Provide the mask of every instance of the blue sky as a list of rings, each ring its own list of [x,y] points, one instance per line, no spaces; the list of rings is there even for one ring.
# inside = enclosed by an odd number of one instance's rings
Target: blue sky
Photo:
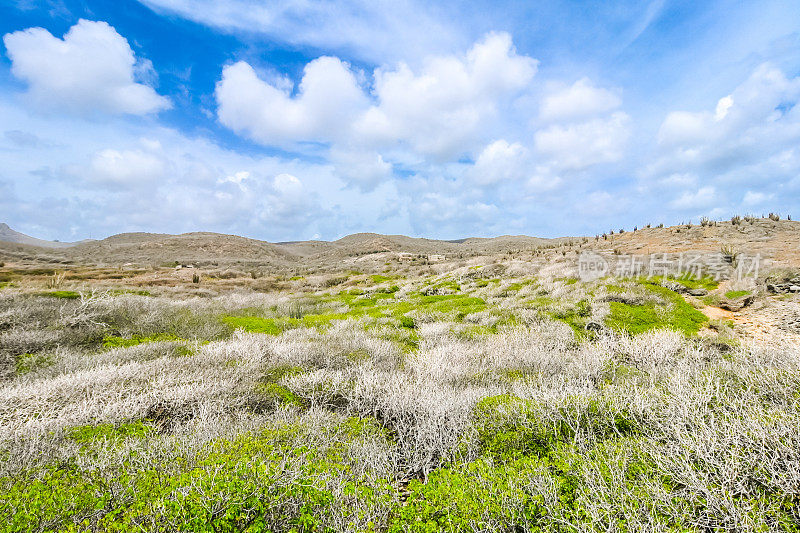
[[[592,234],[622,227],[775,212],[800,215],[800,60],[800,1],[463,2],[279,0],[148,0],[117,2],[57,0],[11,0],[0,7],[0,221],[39,237],[71,240],[129,231],[181,232],[202,230],[239,234],[273,241],[339,237],[362,230],[441,238],[522,234],[545,236]]]

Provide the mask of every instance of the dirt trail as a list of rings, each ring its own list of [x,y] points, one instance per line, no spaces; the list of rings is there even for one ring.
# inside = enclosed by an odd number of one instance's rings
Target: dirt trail
[[[737,332],[759,343],[772,344],[788,337],[796,337],[800,342],[800,302],[781,300],[777,297],[767,297],[750,307],[734,312],[711,306],[704,307],[700,310],[712,320],[728,320],[734,323]]]

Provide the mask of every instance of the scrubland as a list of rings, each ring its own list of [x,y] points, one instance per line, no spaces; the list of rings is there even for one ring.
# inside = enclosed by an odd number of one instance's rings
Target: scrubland
[[[737,334],[730,323],[708,320],[675,286],[712,282],[701,280],[603,280],[587,283],[553,272],[519,275],[487,264],[431,276],[364,275],[352,273],[315,285],[301,283],[292,291],[258,292],[249,289],[189,291],[179,287],[113,288],[86,279],[51,288],[19,280],[0,289],[0,531],[318,531],[322,532],[555,531],[799,531],[800,522],[800,346],[790,333],[764,345]],[[749,286],[718,289],[739,296],[759,289]]]

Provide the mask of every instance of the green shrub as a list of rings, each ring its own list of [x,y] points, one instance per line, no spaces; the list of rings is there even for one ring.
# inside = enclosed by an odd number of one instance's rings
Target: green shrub
[[[525,485],[526,476],[548,474],[547,463],[532,458],[523,462],[498,466],[494,466],[490,460],[481,459],[463,466],[456,466],[438,469],[431,473],[426,483],[414,479],[408,486],[409,495],[403,505],[396,508],[388,529],[389,533],[427,533],[483,531],[489,523],[494,526],[493,530],[508,531],[536,531],[546,512],[546,506],[542,495],[532,493]]]
[[[266,410],[281,405],[292,405],[300,407],[304,404],[300,399],[286,387],[275,383],[258,383],[255,388],[257,396],[258,406],[260,410]]]
[[[486,454],[496,459],[506,461],[530,455],[546,456],[561,436],[558,432],[559,428],[551,428],[544,425],[537,413],[534,402],[509,395],[500,395],[485,398],[476,405],[474,416],[481,454]]]
[[[544,415],[544,408],[533,401],[507,395],[500,395],[485,398],[478,403],[475,409],[474,418],[481,452],[501,461],[506,461],[527,456],[545,457],[559,446],[573,442],[579,432],[583,439],[599,441],[634,435],[640,432],[638,423],[630,413],[623,409],[619,409],[607,401],[595,399],[571,398],[564,405],[552,411],[548,421]]]
[[[687,336],[695,335],[704,324],[708,322],[708,318],[685,301],[682,296],[666,288],[651,282],[642,282],[643,287],[650,292],[659,296],[664,300],[666,304],[657,304],[653,302],[636,305],[613,301],[609,303],[610,312],[605,321],[608,327],[634,335],[655,329],[671,329],[679,331]]]
[[[750,290],[733,290],[725,292],[725,296],[727,299],[734,300],[752,294]]]
[[[279,335],[283,330],[275,319],[256,317],[224,316],[221,320],[226,324],[237,329],[243,329],[249,332],[262,333],[272,335]]]
[[[67,429],[64,435],[69,439],[81,443],[90,443],[98,440],[119,441],[129,438],[145,438],[151,435],[153,431],[152,427],[143,422],[138,422],[115,424],[107,423],[92,425],[75,426]]]
[[[17,356],[15,364],[16,375],[23,375],[51,365],[54,361],[51,355],[39,353],[27,353]]]
[[[62,290],[57,290],[53,291],[42,292],[38,294],[41,296],[64,299],[76,299],[80,298],[80,293],[74,291]]]
[[[411,317],[410,317],[405,316],[401,317],[400,322],[401,327],[411,329],[416,329],[417,326],[415,320]]]
[[[134,335],[129,338],[108,335],[103,338],[103,347],[108,349],[121,348],[126,348],[145,343],[169,341],[185,342],[186,340],[169,333],[160,333],[154,335],[146,336]]]
[[[369,531],[369,517],[361,516],[365,509],[371,509],[374,516],[380,516],[378,509],[387,509],[394,498],[393,488],[383,479],[367,480],[350,469],[348,447],[362,439],[383,436],[375,422],[369,419],[350,419],[331,429],[331,443],[320,448],[303,444],[308,429],[299,425],[280,426],[230,439],[213,440],[193,458],[179,456],[167,463],[136,469],[127,462],[109,465],[102,470],[82,470],[68,462],[45,466],[10,477],[0,478],[0,531],[11,533],[49,531],[69,532],[88,531],[123,532],[142,530],[214,533],[285,531],[329,531],[333,522],[352,530]],[[142,436],[140,425],[104,425],[74,428],[74,437],[88,446],[111,439]]]

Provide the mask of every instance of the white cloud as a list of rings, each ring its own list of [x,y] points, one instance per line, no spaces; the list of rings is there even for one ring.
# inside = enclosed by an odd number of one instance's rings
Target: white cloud
[[[717,121],[724,119],[727,115],[734,102],[732,96],[729,95],[720,99],[717,104],[715,111],[714,118]]]
[[[765,202],[774,198],[774,194],[766,194],[761,192],[757,192],[748,190],[743,197],[742,204],[749,207],[762,205]]]
[[[623,157],[629,136],[630,117],[622,112],[615,112],[610,117],[597,119],[575,124],[555,124],[537,132],[534,138],[537,151],[544,156],[550,158],[556,167],[571,170],[584,169],[593,165],[618,161]]]
[[[483,140],[486,131],[491,130],[499,107],[509,104],[511,99],[528,85],[537,71],[537,62],[530,57],[517,55],[509,35],[504,33],[493,33],[476,43],[464,57],[448,56],[429,58],[418,73],[403,63],[394,70],[380,69],[376,71],[374,95],[378,101],[358,122],[357,129],[360,138],[387,144],[399,143],[418,153],[442,159],[452,158],[472,150]]]
[[[296,96],[291,96],[291,88],[284,83],[274,84],[259,79],[253,68],[245,62],[238,62],[223,69],[222,78],[217,85],[215,94],[219,105],[218,115],[221,122],[233,130],[266,145],[285,145],[303,141],[325,141],[345,135],[354,115],[368,103],[348,65],[334,57],[321,57],[307,64]]]
[[[441,161],[469,153],[483,143],[488,132],[492,130],[500,108],[508,105],[513,97],[526,87],[536,72],[536,60],[516,54],[509,34],[488,34],[463,56],[430,56],[418,73],[402,63],[394,69],[377,69],[374,74],[374,90],[369,95],[359,87],[355,76],[347,64],[336,58],[324,56],[307,64],[296,96],[291,96],[290,90],[259,79],[252,67],[243,61],[226,67],[216,90],[220,122],[266,145],[284,145],[309,141],[347,144],[339,149],[384,152],[394,150],[409,151],[421,157],[430,157]]]
[[[710,113],[693,113],[677,111],[669,114],[664,121],[659,131],[658,138],[659,143],[663,146],[682,146],[689,145],[701,142],[705,140],[709,137],[711,131],[709,128],[713,118]]]
[[[158,11],[170,13],[238,35],[261,34],[291,44],[315,47],[319,49],[347,52],[363,59],[379,62],[419,57],[432,51],[441,52],[450,50],[454,43],[462,45],[465,39],[448,18],[437,18],[428,4],[412,0],[377,1],[373,0],[272,0],[268,2],[255,2],[250,0],[139,0],[144,4]]]
[[[135,56],[126,39],[105,22],[94,22],[82,19],[59,40],[43,28],[33,28],[4,35],[3,39],[12,64],[11,70],[14,75],[28,84],[28,95],[36,105],[49,110],[66,110],[71,112],[90,114],[100,112],[138,115],[156,112],[171,107],[169,100],[159,95],[150,87],[135,81],[135,71],[152,72],[152,66],[148,63],[137,64]]]
[[[743,147],[758,147],[754,152],[755,157],[760,158],[778,148],[782,150],[786,148],[785,142],[800,139],[800,115],[795,104],[800,100],[800,77],[787,79],[783,72],[767,63],[757,68],[748,79],[731,94],[718,100],[714,112],[704,111],[695,112],[677,111],[668,114],[659,131],[659,144],[667,151],[674,151],[666,157],[673,157],[677,162],[702,163],[716,160],[724,163],[724,158],[734,158],[738,163]]]
[[[589,78],[582,78],[569,87],[552,90],[542,101],[540,109],[540,118],[545,121],[559,121],[581,119],[607,113],[620,107],[622,102],[617,93],[607,89],[594,86]]]
[[[500,139],[486,146],[480,154],[471,170],[470,175],[473,181],[480,185],[490,185],[505,181],[513,181],[522,179],[526,176],[528,167],[528,150],[519,143],[510,143],[504,139]]]
[[[337,174],[347,182],[356,186],[363,191],[373,191],[377,185],[391,177],[392,173],[392,165],[384,160],[381,154],[371,151],[367,151],[340,149],[335,149],[330,152],[329,160],[335,165]]]
[[[723,207],[718,204],[722,199],[712,194],[714,190],[731,191],[737,195],[743,194],[743,206],[754,206],[775,201],[780,195],[773,196],[754,191],[752,187],[788,192],[796,188],[796,180],[800,172],[800,90],[800,77],[789,78],[778,68],[765,63],[754,70],[751,75],[729,94],[718,99],[713,110],[687,111],[675,111],[668,113],[661,125],[658,136],[658,151],[654,162],[643,169],[642,176],[668,186],[668,176],[683,175],[696,177],[696,181],[705,185],[698,193],[685,193],[670,205],[677,208]]]
[[[148,184],[165,177],[167,169],[167,162],[160,156],[140,149],[126,150],[104,149],[94,155],[89,166],[88,178],[93,182],[110,185],[123,186],[138,186]]]
[[[708,207],[712,205],[717,197],[715,188],[710,186],[705,186],[694,192],[684,192],[681,196],[670,203],[671,207],[681,210],[696,209],[700,209]]]

